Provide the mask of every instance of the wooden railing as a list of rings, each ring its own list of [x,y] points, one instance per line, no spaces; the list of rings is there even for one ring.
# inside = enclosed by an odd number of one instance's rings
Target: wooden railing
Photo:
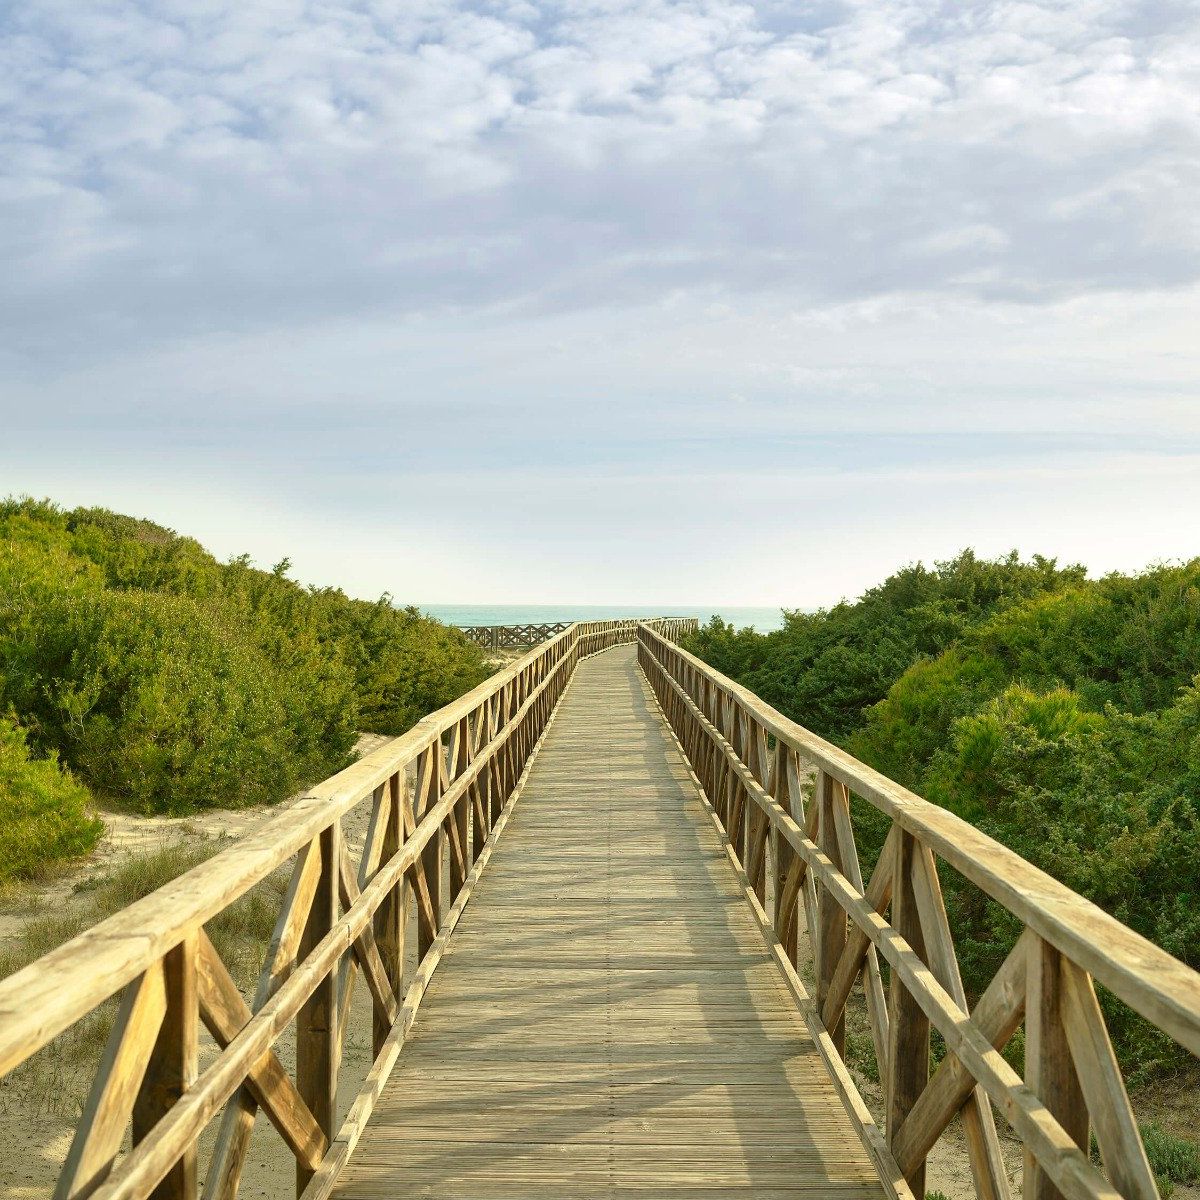
[[[528,623],[507,625],[459,626],[459,630],[470,640],[485,648],[493,650],[534,646],[569,628],[570,622],[552,622],[548,623]]]
[[[312,1200],[328,1193],[400,1051],[434,967],[506,820],[528,762],[580,658],[636,637],[634,621],[576,623],[523,659],[311,791],[237,844],[0,982],[0,1076],[5,1076],[111,997],[121,995],[117,1014],[58,1182],[55,1200],[189,1200],[199,1192],[197,1140],[202,1128],[219,1115],[219,1126],[203,1189],[206,1200],[227,1200],[235,1195],[260,1107],[296,1158],[297,1190]],[[205,924],[290,861],[291,875],[256,991],[247,1004],[205,930]],[[341,1131],[335,1128],[338,1072],[355,974],[364,978],[373,1007],[373,1065]],[[343,837],[343,820],[362,804],[371,807],[362,853],[354,862]],[[418,968],[411,980],[404,976],[406,913],[415,900]],[[294,1022],[296,1065],[294,1080],[275,1049],[281,1035]],[[200,1025],[217,1045],[212,1063],[199,1072]],[[661,632],[673,637],[678,627],[662,621]],[[120,1153],[131,1126],[131,1149]]]
[[[484,647],[492,650],[519,648],[537,645],[570,627],[570,622],[561,622],[474,626],[458,626],[459,630],[471,640]],[[695,632],[698,626],[698,618],[647,618],[654,627],[673,630],[671,636],[677,637],[689,632]]]
[[[926,1157],[954,1118],[961,1113],[976,1193],[992,1200],[1010,1195],[993,1113],[993,1104],[1025,1147],[1023,1200],[1057,1197],[1152,1200],[1158,1193],[1095,991],[1098,982],[1193,1054],[1200,1055],[1200,975],[952,813],[930,804],[784,717],[751,693],[643,625],[639,632],[639,661],[707,799],[772,950],[890,1194],[923,1200]],[[939,879],[939,863],[958,873],[1020,920],[1024,933],[969,1013]],[[864,1103],[844,1062],[846,1003],[860,978],[886,1105],[882,1130]],[[870,880],[863,882],[849,800],[853,793],[890,819],[890,831]],[[796,969],[800,929],[809,930],[816,995],[811,998]],[[1022,1022],[1025,1030],[1024,1079],[1000,1054]],[[948,1053],[930,1073],[930,1028],[940,1033]],[[1103,1165],[1094,1165],[1089,1154],[1089,1132],[1093,1130]],[[885,990],[880,958],[890,974]]]

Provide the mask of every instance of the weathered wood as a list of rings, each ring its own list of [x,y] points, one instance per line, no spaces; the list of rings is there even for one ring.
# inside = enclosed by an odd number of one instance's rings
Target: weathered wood
[[[0,982],[0,1076],[8,1073],[68,1027],[140,975],[189,935],[266,877],[395,774],[402,771],[467,714],[494,701],[534,659],[548,668],[538,688],[557,687],[564,667],[572,668],[585,641],[591,652],[634,639],[637,627],[631,622],[596,622],[576,624],[511,666],[501,670],[463,696],[418,722],[411,731],[390,741],[317,786],[233,846]],[[658,629],[671,630],[672,620],[656,622]]]
[[[382,1020],[389,1029],[397,1014],[399,1005],[376,941],[373,925],[368,923],[355,939],[352,948],[353,959],[363,972],[372,995],[374,1008],[382,1014]],[[349,854],[342,840],[341,847],[341,869],[339,888],[343,907],[347,910],[360,899],[361,893],[351,865]],[[349,987],[338,998],[337,1028],[339,1032],[338,1043],[345,1025],[349,1000]]]
[[[259,978],[252,1008],[257,1011],[288,976],[293,966],[310,910],[321,867],[319,840],[313,840],[298,854],[269,945],[265,963]],[[232,1200],[236,1196],[252,1132],[258,1101],[251,1086],[240,1087],[222,1115],[210,1162],[204,1190],[205,1200]],[[202,964],[212,978],[209,1003],[215,1006],[223,995],[222,1010],[227,1012],[231,1003],[230,991],[237,995],[230,979],[226,985],[223,966],[217,972],[215,962]],[[228,1034],[223,1045],[233,1038],[232,1030],[250,1018],[248,1009],[239,1022],[240,1011],[221,1029]],[[208,955],[210,947],[202,944],[201,953]],[[239,995],[232,1007],[238,1008]]]
[[[724,783],[731,774],[750,800],[767,813],[780,842],[807,861],[806,877],[828,892],[892,968],[893,985],[902,984],[918,1022],[924,1017],[941,1031],[950,1054],[940,1073],[924,1092],[910,1079],[907,1090],[913,1119],[890,1129],[895,1145],[905,1149],[896,1157],[906,1172],[918,1171],[932,1140],[979,1083],[982,1090],[969,1105],[982,1114],[983,1093],[1000,1108],[1046,1176],[1065,1196],[1093,1198],[1117,1194],[1089,1162],[1078,1140],[1031,1091],[992,1047],[978,1020],[968,1017],[960,989],[954,997],[920,958],[920,916],[910,933],[913,943],[898,933],[895,899],[890,924],[853,882],[770,793],[742,759],[728,736],[737,730],[739,743],[745,745],[745,718],[798,753],[806,752],[828,773],[852,785],[868,801],[892,816],[895,826],[925,852],[934,851],[962,864],[963,853],[945,840],[939,813],[884,779],[880,789],[875,774],[770,710],[759,700],[645,629],[639,631],[639,657],[681,739],[704,770]],[[987,868],[999,861],[1001,879],[1016,892],[1017,872],[1005,873],[1016,857],[972,831],[987,863],[979,870],[964,864],[962,874],[1022,916],[1036,909],[1029,923],[1034,932],[1048,926],[1060,930],[1059,917],[1090,906],[1060,887],[1029,868],[1022,882],[1027,892],[1014,900]],[[978,1121],[967,1115],[967,1133],[981,1194],[1003,1194],[1002,1164],[985,1115]],[[1164,968],[1171,977],[1166,1005],[1169,1009],[1183,990],[1174,985],[1193,973],[1172,959]],[[949,988],[960,987],[947,926],[944,949],[948,958],[938,967]],[[862,960],[848,952],[839,965],[846,995]],[[926,1055],[912,1054],[908,1061],[925,1069]],[[1059,1065],[1070,1056],[1063,1047],[1052,1052]],[[705,715],[707,711],[721,713],[720,728]],[[1151,948],[1148,957],[1162,964],[1165,956]],[[1007,1026],[1011,1010],[1021,1008],[1019,1000],[1000,1021]],[[1053,893],[1053,903],[1042,906],[1046,891]],[[1101,913],[1101,924],[1116,925]],[[999,1044],[1012,1033],[1008,1025]],[[844,770],[848,762],[859,774]],[[708,766],[715,754],[717,769]]]
[[[709,726],[706,733],[722,750],[733,771],[740,773],[794,849],[807,859],[810,873],[834,894],[851,919],[864,930],[925,1013],[933,1021],[952,1052],[962,1057],[971,1074],[985,1089],[1054,1180],[1074,1198],[1116,1198],[1116,1194],[1045,1106],[1031,1093],[946,992],[905,939],[875,911],[785,812],[758,786],[718,732]],[[660,669],[654,677],[672,687],[679,687]]]
[[[261,1106],[298,1161],[314,1169],[327,1145],[327,1137],[274,1051],[268,1050],[249,1063],[245,1085],[256,1107]],[[197,967],[199,1005],[201,1018],[219,1047],[225,1050],[261,1011],[252,1013],[207,936],[202,932],[199,936]],[[219,1167],[214,1157],[205,1190],[229,1188],[235,1192],[243,1159],[238,1156],[229,1166]],[[174,1117],[181,1106],[176,1104],[171,1112]]]
[[[842,1013],[868,954],[873,948],[867,932],[854,922],[850,930],[844,950],[834,972],[822,1010],[822,1017],[827,1025]],[[871,879],[866,888],[864,898],[873,911],[883,914],[891,900],[893,870],[895,859],[895,844],[901,832],[894,826],[886,839]],[[881,1080],[886,1079],[887,1067],[887,1044],[885,1039],[883,1054],[879,1061]],[[879,1032],[872,1031],[875,1038],[886,1031],[886,1003],[881,1020],[873,1019]],[[851,880],[852,886],[859,886]]]
[[[1025,1056],[1026,1060],[1026,1082],[1054,1116],[1075,1144],[1086,1151],[1089,1143],[1089,1120],[1087,1108],[1067,1041],[1060,953],[1041,938],[1033,938],[1028,947]],[[1027,1152],[1022,1196],[1028,1200],[1058,1200],[1062,1193],[1034,1154]]]
[[[338,1134],[305,1193],[303,1200],[323,1200],[331,1194],[358,1142],[393,1070],[410,1031],[434,972],[446,950],[447,946],[511,816],[521,791],[522,779],[499,814],[477,856],[469,876],[451,908],[429,952],[420,963],[412,983],[406,992],[400,1012],[383,1043],[376,1051],[375,1061]]]
[[[342,916],[321,943],[312,949],[265,1005],[241,1029],[239,1035],[146,1140],[133,1150],[96,1194],[98,1200],[134,1200],[153,1188],[219,1107],[249,1075],[283,1028],[322,984],[378,908],[388,890],[412,867],[442,824],[465,784],[465,778],[428,810],[400,852],[380,868],[352,910]],[[562,656],[537,689],[554,686],[561,691],[567,677],[559,668],[574,664],[575,658]],[[511,723],[525,719],[541,692],[536,690],[511,719]],[[508,734],[502,731],[488,751],[493,754]],[[618,631],[598,635],[602,643]]]
[[[1158,1200],[1158,1191],[1094,988],[1086,972],[1063,958],[1060,963],[1061,1011],[1071,1055],[1108,1175],[1126,1200]]]
[[[930,1021],[917,998],[898,972],[893,972],[890,983],[889,1006],[890,1035],[886,1101],[887,1134],[890,1143],[927,1085],[929,1071]],[[895,842],[893,868],[892,927],[918,957],[924,954],[923,932],[912,881],[913,862],[920,849],[911,835],[902,832]],[[925,1162],[921,1159],[906,1172],[906,1178],[916,1194],[923,1196],[925,1191]]]
[[[406,901],[407,881],[403,880],[390,889],[375,917],[375,940],[386,977],[393,995],[402,995],[404,991],[404,949],[407,906]],[[380,857],[382,861],[390,860],[399,850],[403,837],[403,810],[399,791],[406,786],[402,775],[398,773],[389,780],[387,813],[380,838]],[[373,1007],[373,1053],[378,1056],[391,1030],[393,1018],[388,1008],[377,1000]],[[360,888],[369,882],[370,876],[360,876]]]
[[[423,958],[432,944],[440,925],[443,902],[443,860],[445,836],[444,828],[439,826],[436,836],[427,843],[421,855],[418,889],[421,904],[418,925],[418,959]],[[418,822],[431,808],[435,807],[443,794],[443,768],[442,748],[440,742],[429,747],[418,761],[415,809],[414,816]]]
[[[775,1180],[794,1197],[877,1198],[885,1195],[778,971],[677,751],[646,704],[631,702],[642,688],[628,655],[610,654],[582,665],[529,772],[519,806],[468,906],[387,1084],[372,1088],[373,1114],[345,1131],[355,1142],[332,1193],[347,1200],[377,1196],[398,1182],[415,1194],[480,1197],[496,1193],[528,1200],[618,1194],[635,1186],[644,1196],[685,1195],[689,1184],[710,1194],[769,1195]]]
[[[817,887],[818,937],[816,948],[817,1008],[824,1009],[836,967],[846,946],[848,929],[846,913],[827,889]],[[844,786],[821,771],[817,776],[816,803],[819,809],[818,846],[837,870],[844,868],[835,825],[834,808],[844,799]],[[845,1017],[839,1012],[834,1022],[826,1027],[839,1056],[845,1056]]]
[[[892,1146],[900,1169],[907,1171],[923,1160],[976,1086],[974,1077],[958,1057],[949,1054],[942,1062],[892,1140]],[[1020,1024],[1025,1012],[1027,944],[1023,938],[1009,955],[975,1007],[971,1020],[994,1049],[1003,1050]]]
[[[913,888],[929,965],[935,976],[961,1009],[966,1012],[968,1005],[956,958],[935,861],[931,852],[925,847],[917,846],[912,863]],[[977,1085],[965,1102],[962,1112],[970,1162],[977,1196],[981,1200],[1008,1200],[1010,1193],[991,1104],[984,1089]]]
[[[862,972],[865,1000],[879,1076],[886,1083],[888,1077],[889,1027],[888,1007],[875,948],[868,944],[864,954]],[[851,885],[860,893],[865,892],[852,825],[848,791],[843,786],[834,790],[832,811],[836,840],[843,871]],[[838,971],[849,947],[849,936],[843,947],[842,956],[834,966],[826,996],[826,1006],[821,1012],[829,1026],[828,1008]],[[883,854],[891,858],[891,837],[884,845]],[[881,911],[882,905],[875,902],[876,911]]]
[[[195,1082],[198,1066],[198,1038],[197,935],[191,935],[163,958],[163,978],[165,1009],[155,1042],[132,1112],[132,1143],[139,1143]],[[197,1149],[193,1144],[184,1153],[152,1193],[153,1200],[192,1200],[197,1194]]]
[[[328,1142],[332,1140],[336,1127],[337,1078],[339,1063],[338,1024],[336,976],[331,970],[320,978],[301,1008],[297,1019],[296,1040],[296,1075],[297,1089]],[[343,865],[340,823],[335,823],[320,834],[321,869],[300,949],[300,959],[304,959],[331,933],[338,916],[339,878]],[[310,1166],[296,1162],[296,1191],[300,1195],[314,1174]]]

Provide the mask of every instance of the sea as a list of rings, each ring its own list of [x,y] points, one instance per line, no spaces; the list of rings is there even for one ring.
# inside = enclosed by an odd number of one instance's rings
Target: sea
[[[480,626],[606,620],[640,616],[645,617],[673,616],[696,617],[703,625],[715,615],[739,628],[748,627],[760,632],[767,632],[784,627],[781,609],[768,607],[625,605],[507,605],[425,604],[417,606],[426,614],[446,624],[457,626]]]

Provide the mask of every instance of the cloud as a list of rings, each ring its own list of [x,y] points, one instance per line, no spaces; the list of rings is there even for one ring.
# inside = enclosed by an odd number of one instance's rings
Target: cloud
[[[1186,550],[1200,481],[1200,9],[1185,0],[381,0],[32,0],[0,12],[0,487],[141,511],[271,563],[291,553],[307,579],[419,599],[776,600],[795,605],[837,598],[911,557],[1017,544],[1113,566]]]
[[[720,0],[577,0],[554,4],[412,1],[222,3],[37,0],[7,9],[0,57],[4,255],[0,310],[16,351],[35,359],[60,343],[64,320],[85,357],[206,332],[351,316],[508,308],[518,313],[650,303],[675,290],[724,297],[785,293],[813,305],[916,290],[1042,302],[1102,289],[1180,286],[1199,275],[1200,19],[1193,8],[1123,2],[752,4]]]

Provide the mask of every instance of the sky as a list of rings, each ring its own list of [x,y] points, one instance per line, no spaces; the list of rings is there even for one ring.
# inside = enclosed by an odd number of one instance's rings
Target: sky
[[[405,602],[818,605],[856,594],[906,562],[1013,549],[1087,563],[1096,573],[1200,554],[1200,11],[1193,1],[587,0],[547,3],[418,0],[33,0],[0,7],[0,490],[137,513],[196,536],[221,557],[246,551],[265,566],[289,556],[296,578]]]

